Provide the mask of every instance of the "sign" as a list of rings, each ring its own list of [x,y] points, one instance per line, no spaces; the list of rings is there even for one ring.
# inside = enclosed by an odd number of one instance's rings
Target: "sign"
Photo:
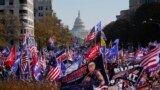
[[[143,68],[139,65],[135,65],[123,66],[118,67],[117,65],[112,65],[112,70],[110,67],[109,71],[108,75],[109,73],[110,82],[113,86],[116,82],[117,84],[117,82],[119,79],[128,80],[134,84],[134,82],[135,84],[138,79],[141,73]]]
[[[77,70],[64,77],[60,79],[62,86],[61,90],[62,89],[63,90],[68,89],[75,86],[75,87],[79,86],[80,87],[85,86],[86,82],[86,80],[97,81],[99,80],[95,80],[93,79],[97,79],[101,78],[102,82],[104,79],[104,83],[107,83],[107,79],[106,74],[104,68],[102,57],[101,55],[99,56],[95,59],[87,64],[83,66]],[[93,85],[95,84],[93,83],[92,83]],[[98,84],[97,82],[96,84]],[[92,78],[93,77],[95,78]],[[89,78],[91,79],[88,79]]]

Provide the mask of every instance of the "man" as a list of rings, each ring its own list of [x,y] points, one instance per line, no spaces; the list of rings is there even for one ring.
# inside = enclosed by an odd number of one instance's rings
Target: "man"
[[[96,66],[94,62],[92,62],[88,64],[88,68],[89,72],[88,74],[84,79],[82,83],[88,87],[84,87],[88,90],[93,90],[93,86],[96,87],[100,87],[105,84],[104,78],[103,77],[100,71],[99,70],[95,70]]]

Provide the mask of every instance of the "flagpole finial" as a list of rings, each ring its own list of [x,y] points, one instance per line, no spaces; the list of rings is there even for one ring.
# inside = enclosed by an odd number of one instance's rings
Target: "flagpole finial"
[[[80,17],[80,10],[78,10],[78,17]]]

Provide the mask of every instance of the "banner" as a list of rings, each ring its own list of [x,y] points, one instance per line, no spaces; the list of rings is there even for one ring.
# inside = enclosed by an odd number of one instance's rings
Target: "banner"
[[[61,90],[65,90],[75,87],[81,87],[81,88],[86,85],[89,84],[91,84],[95,86],[99,86],[98,85],[103,83],[103,81],[105,85],[108,81],[107,80],[106,74],[104,68],[102,57],[101,55],[99,56],[94,60],[83,66],[77,70],[66,76],[60,79],[62,87]]]
[[[113,85],[117,83],[119,79],[127,80],[131,82],[133,84],[135,84],[137,81],[141,73],[143,68],[139,65],[135,65],[123,66],[119,66],[119,67],[116,65],[111,65],[113,66],[109,65],[107,65],[113,67],[109,69],[109,71],[108,75],[109,73],[110,83]]]

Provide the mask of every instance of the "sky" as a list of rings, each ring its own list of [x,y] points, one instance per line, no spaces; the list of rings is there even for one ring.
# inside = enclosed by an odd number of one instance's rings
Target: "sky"
[[[95,25],[99,22],[101,21],[102,25],[102,28],[109,23],[116,20],[116,15],[119,15],[121,10],[125,10],[129,8],[129,0],[53,0],[53,9],[59,19],[61,19],[63,24],[66,25],[68,25],[70,30],[73,28],[74,22],[76,18],[78,15],[78,10],[80,10],[81,15],[81,19],[83,20],[85,27],[86,30],[89,30]]]

